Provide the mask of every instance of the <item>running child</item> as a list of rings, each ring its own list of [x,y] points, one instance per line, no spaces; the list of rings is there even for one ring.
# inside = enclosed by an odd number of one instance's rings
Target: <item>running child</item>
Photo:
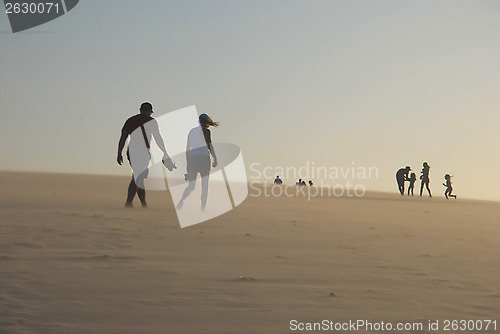
[[[446,174],[445,177],[446,183],[443,183],[443,186],[447,187],[444,194],[447,200],[448,198],[449,197],[454,197],[456,200],[457,196],[456,195],[452,195],[453,187],[452,189],[451,176],[448,174]]]

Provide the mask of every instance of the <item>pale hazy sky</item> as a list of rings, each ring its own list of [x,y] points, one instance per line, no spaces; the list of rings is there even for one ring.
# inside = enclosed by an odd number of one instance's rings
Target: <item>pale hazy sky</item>
[[[186,106],[195,105],[200,113],[208,113],[222,125],[213,132],[214,141],[235,143],[241,147],[246,164],[257,163],[272,167],[304,166],[308,160],[318,166],[377,166],[380,179],[362,182],[369,189],[396,192],[395,171],[408,163],[419,176],[423,160],[431,165],[431,187],[435,195],[442,196],[445,172],[454,175],[454,188],[459,197],[500,200],[500,42],[500,1],[98,1],[82,0],[74,9],[60,18],[25,32],[11,34],[6,13],[0,14],[0,104],[1,110],[0,169],[110,174],[130,174],[129,167],[116,165],[116,149],[121,127],[126,118],[134,114],[142,101],[152,101],[157,116]]]

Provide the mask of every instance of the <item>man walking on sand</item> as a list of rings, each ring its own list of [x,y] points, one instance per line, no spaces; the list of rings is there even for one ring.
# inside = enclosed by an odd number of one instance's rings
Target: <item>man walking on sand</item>
[[[162,159],[165,166],[171,171],[175,167],[165,148],[163,139],[159,131],[159,127],[157,121],[151,117],[153,110],[151,103],[145,101],[140,107],[140,113],[127,119],[122,129],[118,145],[117,162],[120,166],[123,162],[122,152],[127,138],[130,135],[130,140],[127,149],[127,157],[133,171],[132,179],[129,185],[127,198],[125,207],[132,208],[132,203],[136,193],[141,201],[142,207],[147,207],[145,192],[144,181],[148,175],[148,168],[151,157],[149,150],[152,136],[164,155]]]

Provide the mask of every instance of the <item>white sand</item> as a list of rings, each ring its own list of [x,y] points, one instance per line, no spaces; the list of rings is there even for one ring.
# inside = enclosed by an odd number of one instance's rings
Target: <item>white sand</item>
[[[423,322],[426,326],[428,320],[465,319],[497,319],[497,332],[500,331],[500,203],[458,199],[447,201],[443,198],[403,198],[396,194],[369,194],[362,198],[278,198],[250,197],[237,209],[210,221],[184,229],[179,228],[169,192],[148,192],[148,208],[123,209],[129,179],[121,177],[1,172],[0,277],[0,333],[187,333],[291,333],[289,322],[293,319],[303,322],[359,320]],[[241,281],[240,274],[251,279]]]

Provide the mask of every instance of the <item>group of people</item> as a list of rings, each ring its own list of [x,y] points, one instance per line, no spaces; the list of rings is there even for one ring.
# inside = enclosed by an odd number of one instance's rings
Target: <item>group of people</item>
[[[314,185],[312,181],[312,180],[307,181],[309,182],[306,184],[305,180],[299,179],[296,183],[297,186],[308,186],[306,185],[312,186]],[[274,180],[274,184],[279,185],[283,184],[282,178],[281,180],[278,174]]]
[[[118,145],[117,162],[120,166],[123,162],[122,152],[129,135],[130,139],[126,156],[132,168],[133,174],[129,186],[125,207],[132,208],[132,203],[137,193],[143,208],[147,206],[144,182],[148,175],[148,167],[151,159],[150,146],[152,137],[164,155],[162,161],[166,168],[170,171],[176,168],[175,164],[168,154],[166,149],[156,121],[151,115],[153,114],[153,107],[151,103],[145,102],[140,105],[139,113],[127,119],[122,129]],[[217,167],[217,159],[211,138],[210,126],[219,126],[206,114],[200,114],[199,119],[199,125],[191,130],[188,135],[186,153],[187,167],[185,178],[188,183],[175,209],[181,210],[184,202],[194,189],[198,172],[202,178],[201,210],[204,211],[207,203],[209,176],[211,167]]]
[[[307,184],[305,180],[299,179],[296,183],[297,186],[305,186],[310,185],[308,186],[313,186],[313,184],[312,180],[309,180]]]
[[[153,108],[149,102],[144,102],[140,108],[140,113],[128,119],[124,124],[118,146],[117,162],[121,165],[123,161],[122,153],[127,137],[131,137],[127,153],[127,157],[133,170],[132,180],[130,181],[125,207],[132,207],[132,201],[137,193],[143,207],[147,207],[144,185],[144,180],[148,175],[148,167],[150,160],[150,141],[154,137],[155,141],[164,154],[163,162],[167,169],[171,171],[176,168],[175,164],[168,155],[156,121],[152,118]],[[186,154],[187,162],[187,171],[185,177],[189,182],[176,208],[179,211],[182,207],[184,201],[194,189],[196,177],[199,172],[202,179],[202,187],[201,210],[205,209],[207,201],[208,187],[208,179],[211,167],[217,167],[217,159],[212,143],[209,127],[219,125],[206,114],[201,114],[199,118],[199,127],[192,129],[188,137],[188,145]],[[416,174],[411,172],[410,166],[397,170],[396,177],[399,192],[404,196],[405,190],[405,182],[409,182],[408,195],[414,195],[414,185],[416,181]],[[429,175],[430,167],[427,162],[424,162],[420,177],[421,182],[420,191],[420,196],[422,196],[424,185],[427,190],[430,198],[432,195],[429,185],[430,181]],[[453,189],[450,175],[446,173],[444,185],[446,189],[444,194],[446,198],[452,197],[456,199],[456,195],[452,194]],[[312,180],[307,181],[300,179],[296,182],[296,186],[313,186]],[[273,183],[280,186],[283,182],[278,175]],[[144,146],[142,150],[130,150],[131,146]],[[134,131],[140,127],[142,132]]]
[[[407,166],[398,170],[396,174],[396,178],[399,192],[404,196],[405,190],[405,182],[409,181],[408,193],[408,197],[411,193],[412,197],[414,193],[414,185],[416,181],[416,173],[411,173],[410,175],[411,167]],[[420,191],[420,195],[421,197],[425,186],[427,190],[430,198],[432,196],[431,191],[429,186],[430,182],[429,174],[430,170],[430,167],[427,162],[424,162],[420,177],[421,182]],[[451,184],[451,177],[448,173],[444,176],[446,183],[442,183],[446,188],[446,189],[444,194],[447,200],[450,197],[457,198],[457,196],[452,194],[453,189]]]

